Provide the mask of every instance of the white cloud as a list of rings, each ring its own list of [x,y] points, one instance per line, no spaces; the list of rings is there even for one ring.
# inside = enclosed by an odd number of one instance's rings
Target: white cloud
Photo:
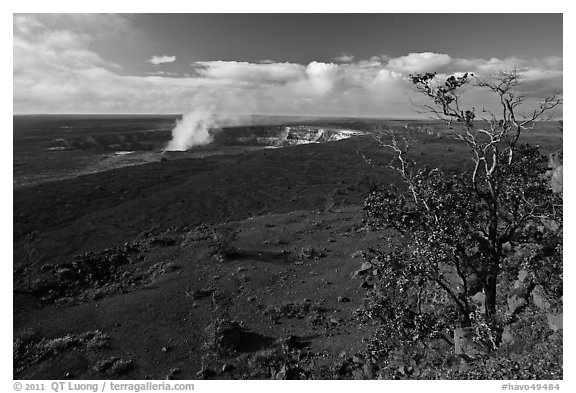
[[[176,61],[176,57],[174,56],[168,56],[164,55],[162,56],[153,56],[147,61],[151,64],[156,65],[167,63],[171,63]]]
[[[15,34],[31,35],[35,31],[44,27],[44,25],[38,20],[32,16],[25,14],[19,15],[14,15],[13,21],[14,33]]]
[[[267,61],[254,62],[208,61],[193,63],[191,75],[158,71],[143,75],[129,75],[91,49],[93,43],[106,37],[109,31],[127,31],[130,22],[117,16],[74,17],[63,24],[62,16],[15,15],[14,20],[13,60],[14,113],[64,112],[75,113],[127,112],[132,113],[188,112],[194,106],[214,107],[219,111],[235,113],[315,115],[392,116],[397,117],[414,116],[409,100],[410,88],[406,77],[409,73],[433,71],[445,74],[458,72],[491,73],[501,69],[522,68],[529,93],[542,94],[562,88],[562,58],[554,57],[542,59],[464,59],[431,52],[414,53],[394,58],[379,56],[348,63],[334,63],[314,62],[307,64]],[[170,58],[174,56],[156,56]]]
[[[280,83],[298,79],[304,74],[304,67],[300,65],[292,63],[254,63],[230,61],[201,61],[201,62],[192,63],[199,75],[207,78],[228,80],[232,81],[265,82]]]
[[[292,96],[299,97],[322,97],[327,95],[335,90],[341,71],[339,66],[331,63],[311,62],[305,67],[305,76],[287,85],[285,90],[287,90]]]
[[[348,63],[352,62],[355,58],[355,56],[350,54],[342,53],[342,54],[333,58],[334,61],[341,63]]]
[[[429,52],[424,52],[422,53],[411,53],[405,56],[390,59],[388,63],[388,68],[394,71],[409,73],[420,73],[440,70],[452,62],[451,56],[444,54],[440,54]]]
[[[178,72],[171,72],[159,70],[156,70],[152,71],[146,72],[146,75],[159,76],[174,77],[178,77],[185,76],[185,75],[177,73]]]

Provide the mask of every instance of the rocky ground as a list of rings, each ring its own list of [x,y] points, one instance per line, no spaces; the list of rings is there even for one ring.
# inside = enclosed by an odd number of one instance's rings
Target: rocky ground
[[[362,199],[375,184],[396,182],[394,175],[366,162],[388,164],[390,156],[367,137],[330,143],[298,146],[200,158],[173,159],[14,189],[14,377],[19,379],[106,378],[149,379],[244,378],[252,379],[331,378],[372,378],[364,353],[376,327],[358,316],[367,292],[371,287],[371,272],[363,258],[363,251],[376,244],[385,248],[398,240],[390,231],[367,231],[363,224]],[[452,139],[429,138],[415,149],[413,157],[454,172],[470,164],[465,148]],[[214,259],[212,232],[223,225],[238,234],[228,258]],[[548,153],[561,146],[561,137],[544,139]]]
[[[66,340],[67,336],[97,331],[106,336],[106,345],[92,346],[70,345],[48,351],[43,355],[30,360],[25,356],[15,373],[18,378],[42,379],[71,377],[80,378],[110,378],[99,365],[107,359],[120,359],[133,365],[122,369],[123,377],[162,379],[172,373],[174,377],[194,379],[201,370],[209,376],[221,378],[280,378],[282,373],[299,371],[310,376],[331,378],[335,364],[360,352],[371,333],[370,326],[360,326],[354,312],[361,306],[368,283],[363,268],[362,249],[375,242],[387,242],[383,234],[365,232],[359,207],[348,207],[322,211],[295,211],[285,214],[270,214],[236,222],[238,233],[236,254],[221,262],[211,256],[205,226],[185,232],[172,231],[149,235],[118,248],[74,257],[70,262],[43,266],[42,273],[32,284],[32,291],[17,294],[15,300],[15,335],[29,345],[46,346],[46,340]],[[71,364],[70,358],[81,358],[82,362]]]

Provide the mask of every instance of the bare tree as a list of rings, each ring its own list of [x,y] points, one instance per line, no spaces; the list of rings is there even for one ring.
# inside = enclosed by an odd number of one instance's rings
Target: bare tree
[[[469,325],[471,279],[479,279],[485,296],[485,315],[489,320],[496,315],[496,298],[498,277],[502,270],[505,254],[505,245],[520,240],[522,228],[529,222],[546,216],[550,211],[552,196],[545,190],[540,178],[541,167],[535,167],[542,158],[536,150],[521,147],[518,142],[522,133],[531,129],[562,103],[560,95],[556,93],[545,98],[527,114],[519,114],[527,96],[521,92],[521,73],[512,70],[485,78],[478,78],[471,74],[452,76],[442,81],[433,73],[411,75],[410,79],[417,91],[428,99],[429,103],[420,106],[420,110],[427,113],[453,127],[459,125],[456,137],[470,148],[474,165],[469,177],[448,178],[437,171],[416,170],[406,155],[412,143],[404,137],[390,134],[378,139],[381,146],[389,149],[395,154],[395,163],[388,166],[395,169],[408,187],[409,200],[394,193],[374,194],[367,199],[367,210],[370,217],[393,226],[409,235],[415,245],[408,256],[405,252],[402,257],[412,262],[399,265],[411,274],[436,283],[457,305],[463,325]],[[476,109],[464,107],[462,97],[466,86],[491,93],[497,98],[500,110],[495,113],[483,107],[478,115]],[[457,285],[447,279],[445,271],[448,266],[460,280]],[[383,257],[390,266],[390,259]]]
[[[516,70],[508,72],[504,71],[482,79],[467,73],[460,77],[450,76],[444,84],[435,85],[436,74],[412,75],[412,82],[418,91],[433,101],[433,105],[425,106],[429,111],[448,124],[459,122],[463,124],[462,132],[455,134],[472,150],[474,165],[471,181],[478,198],[488,210],[489,220],[487,228],[480,228],[476,235],[484,253],[488,258],[487,265],[481,275],[486,295],[486,315],[495,314],[495,300],[497,277],[500,269],[502,253],[502,245],[510,241],[519,227],[537,213],[538,207],[523,197],[524,207],[521,214],[502,214],[503,209],[508,213],[506,206],[501,206],[502,200],[500,193],[502,178],[498,176],[505,168],[513,165],[514,155],[522,132],[530,130],[552,110],[563,103],[557,92],[544,98],[538,106],[527,115],[519,116],[518,112],[527,97],[519,90],[522,75]],[[488,90],[496,95],[500,103],[500,114],[482,108],[483,121],[475,121],[477,116],[474,108],[464,109],[461,105],[461,88],[471,82],[479,88]],[[501,160],[501,152],[508,156],[506,161]]]

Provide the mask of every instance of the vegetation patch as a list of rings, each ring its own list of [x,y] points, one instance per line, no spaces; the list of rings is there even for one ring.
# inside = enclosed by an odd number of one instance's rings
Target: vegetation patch
[[[374,191],[366,198],[367,225],[375,229],[391,226],[405,238],[404,244],[385,251],[375,247],[365,255],[366,270],[372,272],[373,280],[364,311],[365,319],[377,322],[379,329],[368,349],[368,356],[380,378],[555,379],[562,375],[562,345],[557,333],[562,330],[562,193],[550,185],[547,159],[533,146],[518,144],[520,135],[531,128],[548,111],[562,103],[555,95],[544,99],[539,108],[521,121],[514,113],[525,98],[518,91],[519,76],[517,72],[504,72],[492,79],[475,79],[475,85],[496,95],[503,108],[503,119],[493,114],[479,121],[473,108],[466,110],[459,106],[460,89],[472,83],[472,75],[453,76],[441,83],[433,73],[412,75],[412,81],[417,90],[434,103],[426,109],[448,122],[459,122],[462,130],[456,136],[470,149],[475,167],[450,176],[438,168],[419,167],[409,154],[415,142],[406,135],[385,131],[379,139],[380,144],[394,153],[396,158],[387,166],[402,176],[404,187],[391,186]],[[541,333],[528,335],[522,327],[528,320],[535,327],[540,320]],[[530,348],[526,350],[513,345],[519,332]],[[528,314],[531,307],[539,308],[542,315]],[[448,343],[448,349],[437,345],[438,341]],[[549,352],[537,355],[544,346]]]

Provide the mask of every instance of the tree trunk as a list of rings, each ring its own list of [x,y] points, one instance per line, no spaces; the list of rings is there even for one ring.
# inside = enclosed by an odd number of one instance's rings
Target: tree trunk
[[[497,274],[496,272],[489,273],[484,281],[485,306],[485,314],[487,318],[493,318],[496,314],[496,300]]]
[[[460,326],[463,327],[463,328],[472,326],[472,325],[469,314],[463,311],[461,311],[460,314]]]

